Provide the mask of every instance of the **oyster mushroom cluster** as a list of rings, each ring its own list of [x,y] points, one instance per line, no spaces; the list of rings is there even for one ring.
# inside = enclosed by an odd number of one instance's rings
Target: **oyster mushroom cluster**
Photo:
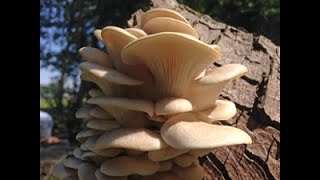
[[[198,39],[198,34],[185,18],[175,11],[161,8],[157,8],[148,11],[143,14],[137,27],[124,29],[112,26],[108,26],[101,30],[96,30],[94,34],[106,47],[106,52],[92,47],[85,47],[80,49],[80,53],[85,61],[79,65],[82,72],[81,79],[95,83],[99,88],[89,90],[90,97],[86,105],[77,112],[76,117],[86,122],[86,129],[79,132],[76,138],[82,145],[53,168],[54,172],[63,179],[96,180],[154,179],[161,180],[203,180],[204,173],[198,161],[198,157],[207,154],[215,148],[225,146],[251,143],[251,137],[240,129],[216,124],[216,120],[227,120],[233,117],[237,111],[233,102],[218,99],[219,95],[226,84],[247,72],[247,68],[239,64],[229,64],[214,69],[210,72],[206,72],[207,67],[219,59],[221,51],[219,46],[206,44]]]

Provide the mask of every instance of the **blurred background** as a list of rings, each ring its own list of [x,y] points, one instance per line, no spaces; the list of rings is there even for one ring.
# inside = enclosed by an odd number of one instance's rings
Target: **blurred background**
[[[53,135],[65,140],[71,145],[76,145],[75,138],[76,133],[84,126],[80,121],[75,119],[74,115],[77,110],[87,98],[87,90],[94,85],[87,82],[80,82],[78,64],[82,61],[77,50],[84,46],[103,47],[93,36],[93,31],[97,28],[102,28],[109,25],[125,27],[132,13],[139,9],[148,10],[150,4],[150,0],[141,0],[137,1],[125,0],[40,0],[40,109],[49,113],[53,118],[54,124],[53,131]],[[240,27],[256,35],[264,35],[280,46],[280,0],[178,0],[179,3],[185,4],[197,11],[210,15],[214,19],[236,27]],[[48,153],[43,153],[43,159]]]

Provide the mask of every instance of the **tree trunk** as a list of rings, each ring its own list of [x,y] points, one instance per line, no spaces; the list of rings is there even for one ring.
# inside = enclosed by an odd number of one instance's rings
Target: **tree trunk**
[[[195,11],[184,5],[179,4],[174,0],[152,0],[154,7],[161,7],[173,9],[177,11],[187,19],[197,31],[201,40],[209,44],[218,44],[222,49],[222,55],[221,60],[213,64],[211,68],[218,67],[225,64],[234,63],[239,63],[245,65],[249,71],[245,76],[229,83],[222,93],[221,98],[230,100],[236,104],[237,108],[237,114],[231,120],[221,122],[221,124],[233,126],[237,127],[247,132],[253,138],[253,144],[247,146],[243,145],[228,147],[218,148],[205,157],[199,158],[205,171],[207,180],[216,179],[243,179],[247,180],[268,179],[280,179],[280,74],[280,48],[273,44],[270,40],[263,36],[256,37],[252,34],[239,29],[214,20],[208,16]],[[143,11],[139,10],[132,15],[132,17],[128,22],[130,27],[136,26],[139,22]]]

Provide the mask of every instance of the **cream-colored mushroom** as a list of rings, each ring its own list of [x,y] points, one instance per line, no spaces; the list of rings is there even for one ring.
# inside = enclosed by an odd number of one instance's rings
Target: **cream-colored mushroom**
[[[177,12],[176,11],[164,8],[154,8],[156,9],[152,9],[144,13],[141,17],[140,24],[140,28],[143,28],[146,23],[151,20],[158,17],[167,17],[175,19],[188,24],[190,23],[181,15]]]
[[[119,148],[109,148],[107,149],[93,149],[92,151],[96,153],[97,155],[106,157],[111,158],[109,157],[114,157],[118,155],[124,151],[123,149]]]
[[[237,78],[243,76],[247,72],[247,68],[245,66],[238,64],[228,64],[217,68],[213,69],[210,73],[203,77],[192,83],[189,87],[187,93],[183,97],[187,99],[191,102],[193,106],[193,110],[196,111],[203,110],[215,106],[217,98],[218,98],[226,84],[231,81]]]
[[[143,180],[184,180],[182,179],[178,176],[172,172],[168,171],[170,172],[159,172],[150,176],[146,176],[141,179]],[[190,180],[192,179],[187,179]]]
[[[200,121],[196,116],[191,113],[183,113],[170,118],[170,119],[165,122],[161,129],[161,135],[165,142],[169,145],[175,148],[180,149],[195,149],[214,148],[223,146],[243,144],[251,144],[252,140],[248,134],[241,130],[230,126],[214,125]]]
[[[149,151],[148,154],[148,158],[154,161],[162,161],[171,159],[180,155],[186,153],[191,150],[185,149],[176,149],[169,146],[166,148],[162,149],[153,151]]]
[[[154,105],[152,101],[142,100],[138,99],[134,99],[115,97],[96,97],[88,100],[88,103],[97,105],[99,106],[112,115],[115,119],[117,121],[122,125],[128,127],[144,127],[148,126],[151,122],[148,119],[145,113],[146,113],[151,116],[154,114]]]
[[[96,180],[95,171],[96,171],[96,167],[93,165],[89,163],[83,163],[79,166],[78,171],[78,176],[79,180]]]
[[[65,158],[63,162],[64,166],[70,168],[74,169],[78,169],[79,165],[83,163],[83,162],[85,162],[80,159],[74,157],[74,156],[70,156],[66,158],[66,160]]]
[[[105,67],[112,68],[112,63],[108,55],[104,52],[96,48],[88,47],[82,47],[79,51],[79,52],[83,59],[89,62],[93,63],[98,64]]]
[[[208,149],[195,149],[190,151],[189,154],[199,157],[201,157],[207,154],[208,154],[214,150],[211,148]]]
[[[92,89],[90,90],[89,90],[88,94],[92,97],[105,96],[103,92],[104,91],[102,91],[99,89]]]
[[[65,167],[63,163],[61,162],[57,164],[53,167],[52,172],[53,175],[56,176],[63,178],[69,177],[71,176],[75,176],[77,173],[77,171],[73,169]]]
[[[97,179],[98,180],[126,180],[129,178],[126,176],[108,176],[102,173],[101,173],[100,169],[98,169],[95,171],[95,175]]]
[[[198,38],[198,35],[194,28],[190,25],[181,21],[166,17],[158,17],[148,21],[144,26],[143,29],[146,33],[150,34],[154,34],[162,32],[178,32],[187,34],[196,37],[194,38]]]
[[[97,106],[95,106],[89,113],[90,115],[98,119],[113,119],[112,115],[111,115],[107,112],[101,108]]]
[[[100,171],[104,174],[111,176],[126,176],[134,174],[143,175],[143,176],[150,175],[156,173],[159,169],[160,167],[159,163],[151,161],[152,160],[143,159],[139,159],[134,157],[126,156],[120,156],[118,157],[114,157],[116,158],[106,160],[101,166]]]
[[[119,129],[114,129],[104,133],[96,142],[96,146],[95,149],[116,148],[124,148],[136,150],[141,151],[147,151],[158,150],[167,147],[167,144],[162,140],[161,136],[157,134],[150,130],[143,128],[121,128]]]
[[[204,176],[204,173],[202,168],[198,163],[194,163],[190,166],[185,168],[177,166],[173,166],[171,171],[175,173],[177,175],[184,180],[202,180]]]
[[[85,142],[81,144],[80,148],[86,151],[95,149],[95,145],[97,140],[100,136],[101,135],[93,135],[95,136],[91,136],[86,139]]]
[[[112,129],[119,128],[120,126],[120,124],[114,120],[95,119],[92,119],[94,120],[90,120],[87,124],[87,127],[92,129],[101,130],[107,131]]]
[[[236,114],[237,110],[235,105],[233,102],[225,100],[218,100],[217,99],[216,104],[212,109],[212,107],[202,111],[197,112],[201,120],[209,123],[213,122],[217,120],[228,120],[230,119]]]
[[[150,98],[157,100],[167,97],[182,97],[185,93],[191,82],[209,65],[219,58],[219,54],[208,45],[193,37],[182,33],[168,32],[164,32],[144,37],[130,43],[123,48],[122,53],[122,61],[130,65],[143,64],[148,67],[154,78],[152,86],[154,90],[150,92],[146,91],[142,96],[151,96],[145,98]]]
[[[169,115],[179,113],[187,112],[192,110],[192,106],[191,102],[186,99],[180,98],[171,97],[167,97],[167,98],[162,99],[155,104],[155,114],[158,115]]]
[[[173,165],[171,161],[169,160],[167,161],[160,161],[159,163],[160,167],[158,171],[158,172],[162,172],[169,171],[172,167]]]
[[[126,28],[128,29],[124,29],[136,37],[139,38],[147,35],[146,32],[145,33],[142,29],[136,28]]]
[[[96,29],[94,32],[94,36],[101,42],[103,43],[103,40],[101,34],[102,30],[100,29]]]
[[[176,164],[181,167],[189,167],[192,163],[197,162],[198,158],[197,160],[197,157],[189,154],[182,154],[182,155],[175,157],[173,160],[175,163]]]
[[[78,119],[82,119],[87,120],[93,117],[94,116],[91,116],[89,112],[94,108],[92,105],[87,105],[85,106],[84,106],[77,110],[76,114],[75,112],[75,117]]]
[[[106,95],[120,95],[124,93],[122,89],[116,88],[116,87],[121,85],[128,86],[134,86],[142,84],[143,82],[136,80],[125,75],[113,69],[89,62],[84,62],[79,65],[79,67],[85,74],[85,78],[84,80],[90,81],[98,85],[104,93]]]

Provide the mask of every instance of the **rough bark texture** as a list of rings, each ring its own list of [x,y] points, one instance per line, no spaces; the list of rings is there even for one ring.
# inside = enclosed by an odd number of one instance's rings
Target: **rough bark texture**
[[[239,63],[245,65],[249,71],[245,76],[228,84],[222,93],[221,98],[230,100],[236,104],[237,108],[237,113],[235,117],[228,121],[220,122],[225,125],[235,126],[247,132],[253,138],[253,144],[247,146],[243,145],[230,147],[218,148],[207,156],[199,158],[205,171],[207,180],[216,179],[220,180],[235,179],[255,180],[260,179],[280,179],[280,48],[273,44],[270,40],[263,36],[256,37],[252,34],[217,21],[208,16],[195,11],[188,7],[177,3],[175,0],[152,0],[153,7],[163,7],[173,9],[180,13],[190,22],[200,35],[200,40],[210,44],[218,44],[222,49],[222,56],[221,60],[213,64],[211,68],[218,67],[225,64],[234,63]],[[141,15],[144,11],[138,10],[128,22],[129,26],[135,26],[139,23]]]

